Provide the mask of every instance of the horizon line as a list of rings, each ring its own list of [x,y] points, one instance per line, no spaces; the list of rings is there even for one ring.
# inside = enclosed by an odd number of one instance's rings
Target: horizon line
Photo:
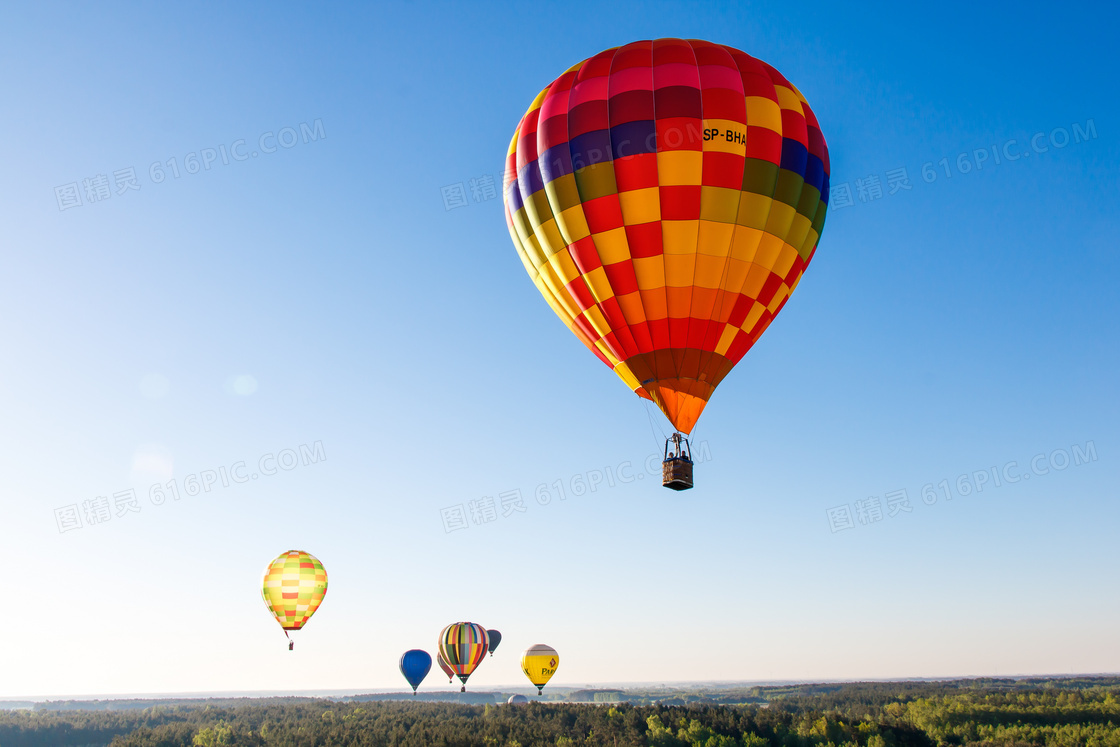
[[[1010,680],[1100,678],[1120,676],[1120,672],[1100,672],[1096,673],[1023,673],[946,676],[920,676],[844,678],[805,678],[750,680],[690,680],[586,683],[581,685],[557,684],[550,686],[554,689],[575,690],[591,689],[662,688],[680,689],[685,686],[711,686],[729,688],[738,686],[767,687],[790,685],[878,683],[943,682],[974,680]],[[336,689],[293,690],[228,690],[145,693],[70,694],[6,696],[0,697],[0,703],[23,702],[87,701],[92,702],[132,700],[201,700],[225,698],[263,699],[282,697],[300,697],[326,699],[367,695],[414,694],[397,688],[376,688],[368,689],[340,688]],[[499,684],[485,689],[473,690],[467,693],[487,693],[534,689],[533,685],[512,685]],[[452,689],[447,690],[426,690],[424,694],[462,694]]]

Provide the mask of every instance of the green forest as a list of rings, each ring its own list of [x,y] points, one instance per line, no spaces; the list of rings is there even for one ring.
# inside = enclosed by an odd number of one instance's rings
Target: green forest
[[[294,698],[133,701],[56,702],[0,712],[0,747],[71,747],[101,745],[116,747],[208,747],[222,745],[297,747],[357,745],[530,747],[540,745],[574,745],[688,747],[929,747],[944,745],[1062,746],[1120,747],[1120,678],[1094,678],[826,684],[767,687],[711,687],[572,691],[568,698],[594,702],[540,701],[525,705],[483,704],[388,700],[383,696],[358,696],[340,700]]]

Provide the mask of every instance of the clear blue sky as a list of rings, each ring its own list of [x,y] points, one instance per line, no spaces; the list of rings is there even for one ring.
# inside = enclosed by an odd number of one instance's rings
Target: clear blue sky
[[[441,626],[463,618],[503,630],[504,644],[470,681],[473,687],[521,683],[518,652],[539,641],[561,651],[556,683],[913,676],[1120,671],[1118,455],[1117,132],[1113,8],[1103,4],[922,7],[789,4],[473,3],[376,7],[52,5],[0,9],[0,502],[0,540],[7,566],[0,695],[404,687],[395,660],[408,647],[432,649]],[[691,493],[664,491],[651,474],[624,484],[613,477],[623,462],[641,467],[668,429],[560,324],[527,278],[508,238],[500,204],[478,180],[499,173],[513,127],[538,90],[572,64],[607,47],[656,36],[698,37],[735,46],[778,67],[810,100],[830,146],[833,189],[848,183],[853,205],[832,209],[815,260],[784,312],[714,396],[695,433],[708,454]],[[290,652],[259,596],[259,577],[269,559],[293,547],[317,554],[331,575],[328,597]],[[319,441],[323,458],[282,471],[262,455],[287,460]],[[468,504],[490,495],[499,507],[493,521],[471,524]],[[155,506],[147,486],[172,479],[183,494]],[[497,495],[520,489],[526,510],[503,517]],[[186,495],[187,476],[218,472],[209,491]],[[541,506],[533,491],[561,480],[567,496]],[[82,505],[103,495],[111,518],[93,524]],[[460,505],[468,527],[447,533],[442,510]],[[444,188],[462,184],[469,204],[447,210]],[[910,188],[888,193],[888,172],[906,168]],[[907,490],[908,510],[887,503],[896,490]],[[137,511],[112,498],[135,489]],[[240,461],[249,481],[222,478]]]

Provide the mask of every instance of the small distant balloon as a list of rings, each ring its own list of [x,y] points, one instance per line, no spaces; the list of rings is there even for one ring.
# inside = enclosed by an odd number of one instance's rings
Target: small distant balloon
[[[538,689],[539,695],[543,688],[553,675],[558,667],[559,657],[555,649],[547,645],[537,644],[525,650],[522,655],[521,662],[523,672]]]
[[[417,689],[429,672],[432,664],[431,656],[424,650],[414,649],[405,652],[400,658],[399,667],[402,674],[412,687],[415,695]]]
[[[449,678],[449,684],[454,680],[455,673],[447,664],[444,660],[441,652],[437,652],[437,663],[440,668]]]
[[[266,569],[262,582],[262,596],[270,611],[281,625],[289,642],[289,651],[294,645],[288,633],[302,628],[318,608],[324,599],[328,584],[326,571],[318,559],[306,552],[291,550],[275,558]]]
[[[492,629],[488,629],[487,632],[489,642],[488,649],[490,656],[492,656],[494,652],[499,645],[502,639],[500,631]]]
[[[519,694],[511,695],[507,702],[508,705],[523,705],[529,702],[527,697],[523,695]]]

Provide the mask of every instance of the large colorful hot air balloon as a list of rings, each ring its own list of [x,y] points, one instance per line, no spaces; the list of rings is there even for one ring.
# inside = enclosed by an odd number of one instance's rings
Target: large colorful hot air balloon
[[[540,694],[543,688],[553,675],[558,667],[559,657],[555,649],[547,645],[537,644],[524,651],[521,660],[522,669],[533,685],[538,686],[538,694]]]
[[[399,667],[402,674],[412,687],[415,695],[417,689],[430,670],[432,662],[431,656],[424,650],[414,649],[405,652],[400,658]]]
[[[327,590],[327,573],[319,560],[306,552],[293,550],[279,556],[271,562],[264,573],[262,585],[262,598],[289,638],[289,651],[294,647],[294,642],[290,640],[289,631],[300,630],[319,607]]]
[[[489,643],[488,650],[491,657],[493,653],[500,644],[502,637],[500,631],[493,629],[488,629],[487,632]]]
[[[785,304],[813,256],[824,224],[829,192],[829,158],[819,124],[803,95],[774,68],[736,49],[699,40],[658,39],[607,50],[570,68],[538,95],[516,128],[507,156],[504,198],[508,228],[523,265],[547,302],[570,329],[637,394],[656,403],[678,432],[689,435],[716,387],[758,339]]]
[[[463,684],[461,691],[465,693],[465,682],[488,652],[488,638],[486,629],[479,624],[468,622],[458,622],[445,627],[439,637],[437,647],[445,662],[460,679]]]
[[[454,671],[450,668],[444,660],[442,653],[437,651],[437,663],[440,668],[449,678],[449,684],[453,681],[455,675]]]

